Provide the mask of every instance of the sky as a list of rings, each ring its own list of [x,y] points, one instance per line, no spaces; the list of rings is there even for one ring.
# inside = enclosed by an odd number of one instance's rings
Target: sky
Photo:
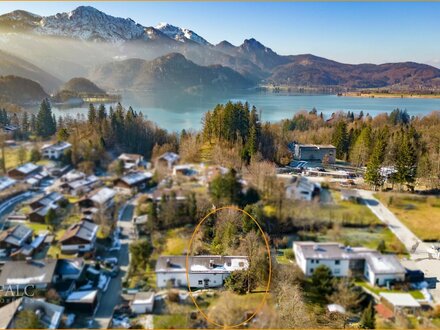
[[[440,67],[440,2],[361,2],[357,3],[343,2],[217,2],[73,2],[40,2],[0,1],[0,15],[16,9],[22,9],[41,15],[51,15],[59,12],[70,11],[81,5],[90,5],[113,16],[128,17],[145,26],[155,26],[161,21],[193,30],[213,44],[226,40],[236,45],[241,44],[244,39],[253,37],[276,52],[283,55],[308,53],[347,63],[380,63],[404,61],[412,61],[425,63]]]

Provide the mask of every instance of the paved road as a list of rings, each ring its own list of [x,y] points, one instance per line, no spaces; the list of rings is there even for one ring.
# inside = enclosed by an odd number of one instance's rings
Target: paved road
[[[129,201],[124,210],[119,215],[118,225],[122,230],[122,238],[120,239],[121,247],[119,251],[111,252],[107,253],[107,257],[117,257],[120,270],[119,274],[110,281],[107,291],[102,295],[97,313],[95,315],[95,319],[94,326],[97,328],[108,328],[110,322],[114,307],[122,302],[121,296],[122,290],[122,282],[125,275],[128,270],[129,260],[130,231],[132,230],[132,219],[134,206]]]
[[[436,282],[436,288],[430,290],[431,295],[436,303],[440,303],[440,260],[430,258],[427,251],[431,244],[423,242],[400,221],[389,209],[374,197],[372,191],[358,190],[361,197],[364,202],[377,217],[389,227],[396,236],[405,246],[410,253],[410,260],[403,260],[402,262],[404,266],[414,265],[425,273],[425,277]]]

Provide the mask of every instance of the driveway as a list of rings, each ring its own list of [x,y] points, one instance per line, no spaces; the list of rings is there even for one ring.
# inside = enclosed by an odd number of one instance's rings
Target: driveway
[[[410,260],[402,260],[402,264],[406,267],[410,267],[414,265],[425,273],[425,277],[436,283],[436,288],[429,290],[435,302],[440,304],[440,260],[431,258],[428,254],[427,249],[433,244],[423,242],[400,221],[389,209],[373,196],[374,192],[363,190],[358,190],[364,204],[368,206],[373,213],[384,223],[387,224],[390,229],[402,243],[403,243],[410,254]]]
[[[109,328],[109,326],[113,312],[114,307],[120,304],[122,301],[121,295],[122,291],[122,281],[128,270],[129,260],[129,245],[131,241],[130,237],[130,233],[132,230],[132,219],[134,207],[130,200],[118,216],[118,225],[122,230],[122,236],[120,240],[121,246],[120,251],[110,252],[107,253],[106,257],[117,257],[120,270],[119,274],[110,281],[107,291],[104,292],[100,300],[100,304],[95,315],[94,327],[99,328]]]

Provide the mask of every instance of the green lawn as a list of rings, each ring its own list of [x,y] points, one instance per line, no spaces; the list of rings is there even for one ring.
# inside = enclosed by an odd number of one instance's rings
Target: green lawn
[[[154,328],[157,329],[178,329],[187,328],[187,325],[188,319],[186,314],[174,314],[172,315],[155,315],[153,316],[153,320]]]
[[[436,196],[422,196],[406,193],[381,193],[383,192],[375,194],[376,199],[377,198],[395,214],[416,236],[425,241],[436,241],[440,240],[440,221],[433,221],[433,219],[440,219],[440,197]]]
[[[46,224],[35,223],[27,221],[26,224],[25,222],[26,227],[30,228],[35,231],[33,232],[37,234],[40,232],[46,231],[50,231],[50,230]]]
[[[356,284],[365,288],[369,290],[378,295],[383,292],[394,293],[409,293],[414,297],[412,298],[421,300],[425,298],[421,291],[417,290],[401,291],[403,290],[389,290],[385,288],[381,287],[372,286],[368,283],[364,281],[357,281]]]
[[[176,229],[171,229],[167,231],[166,237],[166,241],[164,251],[161,253],[164,255],[181,255],[185,252],[188,247],[192,232],[193,231],[186,228],[178,228]]]

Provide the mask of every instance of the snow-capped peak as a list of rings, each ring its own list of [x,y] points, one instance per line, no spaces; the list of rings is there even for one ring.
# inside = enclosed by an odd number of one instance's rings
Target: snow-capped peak
[[[148,38],[144,31],[145,29],[142,25],[136,24],[133,20],[110,16],[93,7],[87,6],[81,6],[70,12],[66,13],[59,13],[55,15],[42,18],[36,32],[41,34],[70,37],[74,37],[85,40],[95,40],[115,42],[137,39]]]
[[[155,28],[171,38],[181,42],[186,42],[188,39],[201,45],[210,45],[210,43],[200,36],[191,30],[185,28],[181,28],[164,22],[160,22]]]

